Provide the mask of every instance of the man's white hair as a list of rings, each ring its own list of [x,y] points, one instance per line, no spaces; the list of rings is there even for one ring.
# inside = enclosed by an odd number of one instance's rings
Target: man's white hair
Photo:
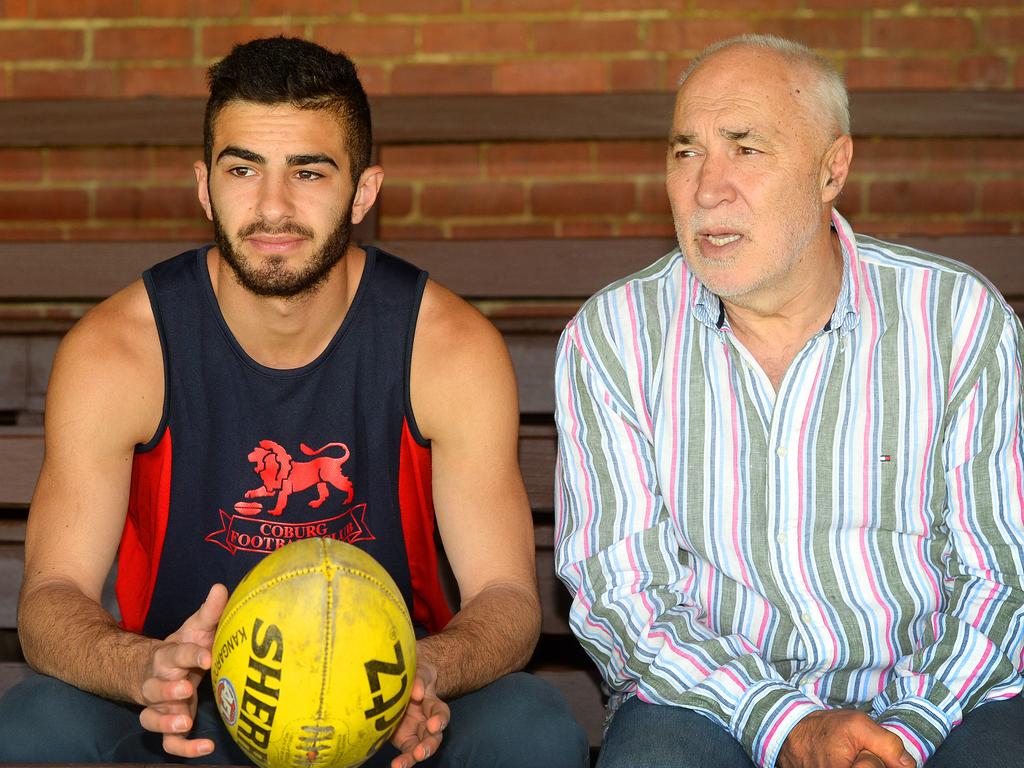
[[[711,56],[725,49],[738,46],[759,48],[775,52],[793,62],[806,65],[816,74],[815,93],[823,118],[831,121],[832,125],[822,126],[828,131],[833,132],[834,136],[850,134],[849,98],[841,75],[832,63],[803,44],[773,35],[763,34],[745,34],[723,40],[706,47],[691,63],[679,78],[679,88]]]

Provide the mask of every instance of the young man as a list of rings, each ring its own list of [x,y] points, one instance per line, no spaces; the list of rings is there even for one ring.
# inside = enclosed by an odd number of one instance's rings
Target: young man
[[[246,762],[219,722],[203,673],[210,667],[212,636],[230,588],[264,555],[299,535],[326,535],[354,543],[378,559],[401,586],[419,636],[412,701],[391,742],[370,764],[405,768],[426,760],[437,765],[585,765],[586,740],[557,692],[519,670],[531,655],[540,628],[530,514],[516,459],[518,409],[512,367],[498,332],[475,310],[415,268],[385,253],[349,243],[349,233],[376,201],[384,172],[369,164],[371,139],[368,102],[349,59],[304,41],[276,37],[240,45],[210,71],[211,92],[205,119],[205,160],[195,165],[199,200],[214,225],[216,244],[166,261],[89,313],[66,337],[56,358],[47,401],[45,460],[30,512],[18,629],[27,660],[42,674],[13,689],[0,705],[0,761],[157,761],[174,756],[214,762]],[[452,618],[439,586],[434,537],[434,507],[438,529],[460,590],[461,608]],[[119,626],[98,602],[115,551],[118,555]],[[310,473],[307,462],[328,462],[331,471]]]
[[[596,295],[569,325],[562,338],[557,379],[560,475],[556,552],[558,568],[574,597],[570,621],[614,694],[599,766],[879,768],[996,766],[1019,763],[1023,751],[1024,549],[1020,321],[987,283],[962,264],[854,234],[832,206],[847,177],[852,151],[845,88],[832,66],[799,44],[753,35],[725,41],[698,57],[684,76],[677,96],[667,161],[667,183],[680,249]]]

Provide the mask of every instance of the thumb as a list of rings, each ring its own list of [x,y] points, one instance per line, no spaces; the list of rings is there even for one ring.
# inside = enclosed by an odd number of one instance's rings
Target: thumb
[[[216,628],[228,600],[227,588],[222,584],[218,583],[212,586],[205,601],[200,607],[185,623],[182,627],[195,631],[206,631],[213,632]]]
[[[863,747],[883,762],[887,768],[914,768],[916,761],[906,750],[902,740],[896,734],[881,726],[876,726],[864,734]]]

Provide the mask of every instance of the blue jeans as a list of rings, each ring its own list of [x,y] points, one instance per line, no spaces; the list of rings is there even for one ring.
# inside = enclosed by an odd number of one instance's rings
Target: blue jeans
[[[607,730],[596,768],[753,768],[753,764],[740,745],[727,731],[697,712],[679,707],[647,704],[633,697],[616,712]],[[927,763],[927,768],[1007,768],[1024,766],[1024,697],[1019,696],[1010,700],[987,703],[969,713]]]
[[[479,767],[582,768],[590,764],[587,739],[558,690],[532,675],[515,672],[479,690],[450,701],[451,717],[440,751],[422,766],[433,768]],[[160,735],[143,730],[138,719],[139,708],[102,699],[46,676],[34,675],[9,690],[0,701],[0,763],[134,762],[139,763],[187,762],[163,753]],[[215,752],[191,763],[251,765],[222,725],[207,681],[202,685],[193,736],[211,738],[216,746]],[[389,743],[364,765],[374,768],[385,768],[397,753]]]

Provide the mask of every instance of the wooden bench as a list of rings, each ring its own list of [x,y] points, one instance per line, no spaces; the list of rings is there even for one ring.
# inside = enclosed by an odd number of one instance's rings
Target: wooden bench
[[[649,263],[675,246],[669,239],[653,238],[379,242],[374,218],[360,228],[359,236],[426,268],[438,280],[477,304],[503,332],[517,371],[522,419],[519,454],[536,525],[538,578],[543,602],[543,634],[530,668],[556,683],[566,695],[596,748],[600,741],[603,701],[596,671],[567,629],[569,597],[553,573],[552,512],[555,436],[552,424],[554,347],[558,333],[583,299],[606,284]],[[0,427],[0,692],[25,674],[14,635],[16,598],[22,570],[25,514],[42,456],[41,418],[47,377],[57,341],[84,309],[137,277],[145,267],[193,245],[180,242],[0,242],[0,412],[24,426]],[[569,96],[383,97],[373,100],[376,140],[386,144],[452,142],[662,138],[667,132],[671,93]],[[0,102],[0,147],[196,145],[200,133],[201,99],[147,99],[122,101]],[[1023,136],[1024,93],[854,93],[855,131],[866,136]],[[1002,290],[1020,314],[1024,308],[1024,235],[965,235],[901,240],[973,264]]]

